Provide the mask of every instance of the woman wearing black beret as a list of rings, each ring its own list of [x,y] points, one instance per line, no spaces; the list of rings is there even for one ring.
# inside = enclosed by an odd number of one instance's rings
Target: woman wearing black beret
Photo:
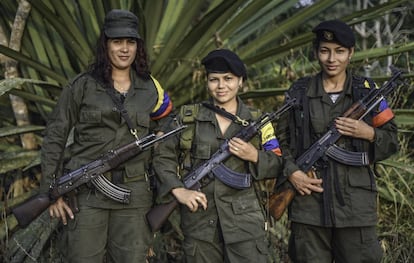
[[[291,222],[291,236],[289,242],[289,254],[293,262],[312,262],[316,263],[347,262],[381,262],[382,250],[376,234],[377,212],[377,188],[375,182],[375,174],[369,165],[352,166],[346,163],[339,162],[327,157],[320,161],[314,166],[316,178],[309,178],[295,163],[295,159],[303,153],[334,124],[342,136],[336,145],[349,151],[368,153],[370,164],[387,158],[397,151],[398,146],[396,125],[393,120],[394,115],[385,100],[363,120],[340,117],[354,102],[358,100],[370,90],[376,88],[373,80],[354,75],[348,67],[354,51],[355,37],[351,28],[340,20],[323,21],[312,30],[315,35],[314,46],[314,53],[319,62],[321,70],[317,75],[302,78],[292,84],[288,92],[291,97],[295,97],[302,105],[282,117],[277,126],[282,152],[286,161],[283,176],[298,193],[289,207],[289,218]]]
[[[266,237],[265,224],[266,220],[253,185],[242,188],[235,188],[218,179],[225,173],[218,170],[202,179],[200,188],[195,190],[186,189],[181,180],[186,170],[190,171],[211,158],[214,153],[220,150],[220,146],[227,141],[231,156],[222,163],[240,178],[250,174],[253,181],[275,176],[283,167],[280,149],[271,124],[265,125],[252,141],[246,142],[234,136],[251,120],[258,118],[258,110],[249,108],[237,95],[247,75],[244,64],[234,52],[226,49],[212,50],[202,61],[207,74],[207,88],[211,99],[201,104],[183,105],[177,118],[190,127],[179,138],[168,140],[160,144],[155,151],[154,166],[161,183],[159,193],[162,198],[175,198],[180,202],[181,226],[184,235],[183,248],[187,262],[210,263],[224,262],[228,263],[255,262],[265,263],[269,258],[269,243]],[[177,167],[182,167],[177,177]]]

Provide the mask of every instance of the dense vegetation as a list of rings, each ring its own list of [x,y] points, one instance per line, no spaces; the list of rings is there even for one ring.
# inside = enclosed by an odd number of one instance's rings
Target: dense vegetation
[[[36,194],[41,173],[39,154],[43,131],[49,114],[67,80],[84,70],[90,61],[105,13],[112,8],[124,8],[134,12],[140,17],[140,31],[146,42],[153,74],[170,94],[176,106],[205,98],[204,77],[199,60],[213,48],[224,47],[236,51],[246,63],[248,70],[248,81],[241,96],[246,101],[268,111],[274,110],[280,105],[284,92],[294,80],[303,75],[316,72],[318,68],[313,59],[311,50],[312,28],[322,20],[337,18],[351,24],[357,35],[357,51],[352,60],[352,68],[360,74],[373,77],[380,85],[389,77],[389,65],[394,65],[404,70],[407,84],[388,98],[395,112],[399,131],[400,151],[391,158],[376,165],[379,194],[379,233],[385,253],[384,262],[410,262],[414,255],[414,195],[411,187],[414,183],[413,148],[414,115],[413,110],[414,94],[413,83],[414,39],[412,27],[414,21],[412,1],[402,0],[301,0],[242,0],[210,0],[202,1],[180,0],[141,0],[137,1],[109,0],[96,1],[90,0],[1,0],[0,8],[0,202],[2,215],[0,225],[0,262],[61,262],[56,248],[60,246],[61,229],[57,221],[50,222],[46,212],[25,229],[19,229],[9,209]],[[180,261],[180,232],[171,227],[157,235],[154,250],[160,262]],[[280,221],[274,222],[269,232],[274,248],[272,257],[278,261],[287,262],[286,251],[288,223],[285,215]]]

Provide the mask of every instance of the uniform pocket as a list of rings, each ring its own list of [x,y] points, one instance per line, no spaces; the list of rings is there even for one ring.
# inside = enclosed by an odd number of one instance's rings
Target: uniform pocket
[[[143,179],[146,172],[146,168],[145,165],[143,161],[140,162],[138,162],[131,164],[129,164],[125,166],[126,176],[128,178],[132,178],[140,176],[142,176]],[[129,181],[131,180],[126,180]]]
[[[258,202],[256,198],[252,199],[246,199],[239,199],[232,202],[232,207],[234,214],[238,215],[241,214],[258,211],[260,211],[260,208]]]
[[[102,121],[103,116],[101,111],[91,110],[84,110],[80,112],[79,120],[80,124],[77,128],[78,132],[79,141],[86,142],[102,142],[106,141],[104,132],[102,134],[102,126],[103,119]]]
[[[268,255],[269,253],[269,248],[268,243],[264,240],[257,240],[256,242],[256,246],[260,254],[264,255]]]
[[[369,172],[368,167],[348,167],[348,181],[350,186],[352,187],[356,187],[361,188],[367,190],[374,191],[378,190],[376,188],[375,179],[370,176]]]
[[[101,112],[99,111],[87,110],[89,111],[82,111],[81,110],[79,119],[81,123],[92,123],[96,124],[101,122],[102,116]]]
[[[194,143],[194,146],[193,157],[196,159],[206,160],[210,158],[211,156],[211,146],[207,144],[198,144]]]

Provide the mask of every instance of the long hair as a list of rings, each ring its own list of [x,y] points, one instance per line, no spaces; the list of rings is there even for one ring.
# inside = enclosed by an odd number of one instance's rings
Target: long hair
[[[111,62],[108,55],[108,39],[103,31],[102,32],[97,42],[96,49],[95,57],[93,63],[89,65],[88,70],[93,77],[98,80],[106,84],[112,83],[112,67]],[[148,56],[145,47],[144,41],[141,39],[136,39],[137,45],[137,50],[135,59],[130,68],[135,71],[138,76],[146,80],[150,79],[150,73],[148,61]]]

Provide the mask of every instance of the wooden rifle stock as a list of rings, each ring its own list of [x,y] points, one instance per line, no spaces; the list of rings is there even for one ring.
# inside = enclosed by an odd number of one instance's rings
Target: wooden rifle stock
[[[270,195],[267,205],[267,209],[270,213],[270,214],[275,220],[279,220],[288,206],[296,195],[296,191],[293,187],[293,186],[290,185],[286,187],[281,187],[277,192]],[[316,178],[316,174],[314,170],[311,170],[306,173],[308,177],[312,178]]]
[[[270,196],[266,207],[270,214],[275,220],[279,220],[290,203],[293,199],[295,195],[295,189],[289,188],[291,187],[287,187],[282,189],[276,193],[271,194]]]
[[[48,194],[44,193],[45,194],[39,194],[34,196],[20,205],[12,209],[12,211],[18,222],[20,227],[25,227],[28,225],[44,211],[49,207],[52,202]]]
[[[147,220],[151,230],[154,233],[161,229],[161,228],[171,214],[178,205],[178,202],[175,198],[174,200],[168,203],[162,204],[157,205],[152,208],[146,215]]]

